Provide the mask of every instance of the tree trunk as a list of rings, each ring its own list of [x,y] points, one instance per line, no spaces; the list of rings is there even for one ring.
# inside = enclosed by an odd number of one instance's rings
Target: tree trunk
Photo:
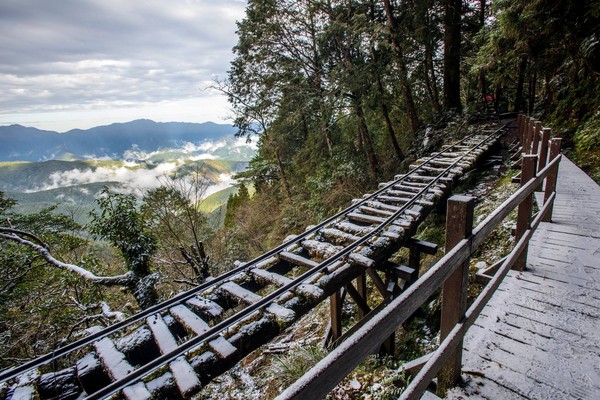
[[[291,192],[283,166],[280,155],[278,149],[275,149],[275,153],[277,165],[279,170],[281,182],[286,194],[288,198],[291,198]]]
[[[534,70],[529,82],[529,86],[528,115],[532,115],[534,111],[536,92],[537,76],[537,72],[534,68]]]
[[[488,93],[487,83],[485,73],[483,69],[479,73],[478,80],[479,86],[481,90],[481,97],[483,101],[487,104],[486,97]],[[485,26],[485,20],[486,0],[480,0],[479,21],[479,30],[481,31]]]
[[[156,290],[156,276],[152,273],[147,275],[136,275],[130,287],[131,293],[132,293],[141,309],[146,309],[158,303],[158,294]]]
[[[528,60],[526,56],[523,56],[519,65],[518,75],[518,79],[516,93],[514,104],[514,112],[524,111],[524,100],[523,95],[525,78]]]
[[[408,74],[402,48],[398,38],[397,26],[391,5],[390,0],[383,0],[385,10],[387,19],[387,23],[391,33],[391,41],[396,60],[400,82],[402,95],[407,114],[409,119],[411,131],[413,134],[418,131],[420,124],[419,118],[414,104],[411,87],[408,78]]]
[[[358,120],[358,131],[359,137],[362,142],[367,158],[371,175],[375,178],[379,173],[379,169],[378,162],[368,130],[368,128],[361,102],[360,96],[353,94],[352,98],[356,115]]]
[[[392,145],[399,161],[402,161],[405,157],[403,152],[398,143],[392,123],[389,115],[389,111],[387,105],[385,101],[385,89],[382,82],[380,74],[377,72],[375,72],[375,77],[377,85],[379,96],[378,100],[380,107]],[[373,60],[373,63],[377,64],[378,56],[375,47],[371,46],[371,52]]]
[[[445,0],[445,14],[444,23],[445,27],[444,42],[444,108],[448,111],[462,112],[462,105],[460,97],[460,66],[461,44],[461,30],[462,0]]]
[[[288,198],[292,197],[291,196],[291,191],[287,179],[279,151],[278,147],[272,142],[266,134],[266,130],[264,130],[263,136],[267,144],[272,150],[274,154],[277,167],[279,173],[279,177],[284,190]]]
[[[321,129],[324,136],[326,145],[330,156],[333,154],[333,141],[331,137],[331,132],[329,126],[329,111],[326,106],[325,101],[325,93],[323,89],[321,76],[322,64],[319,52],[319,47],[317,41],[317,34],[315,28],[314,13],[311,8],[310,15],[310,25],[309,29],[311,38],[312,61],[313,65],[312,65],[314,72],[313,83],[318,94],[319,102],[319,111],[321,115]]]
[[[434,62],[433,64],[432,45],[431,40],[427,39],[425,44],[425,48],[424,73],[430,97],[432,102],[432,106],[436,114],[440,114],[441,110],[441,107],[439,99],[439,91],[437,85],[437,78],[435,73]]]

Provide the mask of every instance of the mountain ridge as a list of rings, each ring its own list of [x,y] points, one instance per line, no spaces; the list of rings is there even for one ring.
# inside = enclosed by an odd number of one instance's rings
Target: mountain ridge
[[[197,123],[183,122],[157,122],[147,119],[138,119],[132,121],[99,126],[87,129],[73,129],[63,133],[24,126],[19,124],[0,126],[0,161],[43,161],[60,158],[66,155],[82,159],[104,158],[121,159],[126,151],[134,149],[149,152],[156,151],[160,149],[174,147],[187,142],[197,144],[208,141],[221,139],[236,134],[236,128],[228,124],[219,124],[212,122]]]

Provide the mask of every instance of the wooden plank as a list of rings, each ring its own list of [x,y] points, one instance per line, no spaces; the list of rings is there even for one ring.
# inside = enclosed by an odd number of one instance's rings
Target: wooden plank
[[[208,343],[211,348],[219,357],[224,359],[229,357],[237,352],[237,348],[231,344],[228,340],[221,336],[217,336],[216,338],[212,340]]]
[[[600,338],[597,322],[600,316],[600,293],[596,284],[599,266],[593,255],[600,246],[600,234],[596,233],[600,224],[600,214],[583,206],[587,192],[593,197],[600,193],[600,189],[564,157],[560,165],[555,208],[560,203],[564,219],[551,224],[542,224],[532,239],[527,272],[517,274],[506,280],[483,312],[476,326],[472,327],[465,339],[465,370],[481,373],[472,377],[475,382],[482,383],[479,393],[486,395],[492,392],[485,388],[488,382],[511,383],[510,389],[528,398],[596,398],[600,392],[600,371],[597,367],[597,357]],[[569,200],[578,197],[577,201]]]
[[[516,226],[515,243],[518,242],[525,232],[530,227],[533,198],[532,194],[529,194],[518,206],[517,222]],[[524,186],[536,175],[537,155],[523,155],[523,164],[520,183],[522,188]],[[528,248],[526,247],[513,268],[524,271],[527,257]]]
[[[362,206],[358,208],[362,213],[380,215],[384,217],[388,217],[394,214],[394,212],[388,211],[381,209],[366,206]]]
[[[566,347],[563,353],[558,356],[556,352],[544,351],[498,333],[493,332],[489,340],[490,346],[473,351],[477,355],[492,362],[487,364],[484,373],[491,375],[504,374],[507,379],[520,375],[532,380],[521,387],[521,392],[531,395],[535,394],[536,398],[556,398],[558,392],[562,398],[580,399],[585,398],[595,398],[599,391],[600,374],[593,371],[594,360],[596,356],[592,354],[573,353],[568,358],[570,348]],[[498,364],[506,367],[500,371],[494,371]],[[575,365],[588,365],[583,371]],[[573,357],[577,357],[574,364],[569,363],[569,358],[573,361]],[[527,355],[527,363],[523,360],[522,353]],[[471,329],[477,330],[481,328],[475,326]]]
[[[347,218],[351,221],[364,222],[364,223],[373,224],[378,224],[376,225],[382,224],[386,220],[385,218],[377,217],[361,213],[356,212],[352,212],[352,213],[347,214]],[[383,196],[379,196],[380,198]]]
[[[160,314],[156,314],[149,317],[146,320],[147,325],[152,333],[154,339],[159,349],[162,354],[168,353],[172,351],[177,348],[177,344],[176,340],[171,333],[167,325],[164,321]]]
[[[290,263],[291,264],[308,268],[313,268],[319,265],[319,263],[293,253],[287,252],[279,252],[279,258]]]
[[[129,400],[145,400],[153,398],[151,394],[148,390],[146,386],[143,382],[139,382],[127,387],[122,391],[125,398]]]
[[[440,330],[440,336],[441,340],[445,339],[456,325],[464,316],[466,310],[467,296],[469,261],[467,260],[455,270],[443,284],[442,295],[442,306]],[[446,219],[446,240],[445,249],[451,249],[472,233],[475,198],[455,195],[448,200]],[[447,389],[456,385],[460,379],[462,359],[462,343],[459,343],[458,348],[446,363],[438,377],[438,392],[445,396]]]
[[[278,286],[284,286],[292,282],[292,279],[291,279],[279,274],[265,270],[256,268],[249,271],[250,274],[254,276],[256,280],[272,283]]]
[[[183,356],[168,364],[172,373],[179,391],[184,397],[200,388],[201,384],[199,379],[191,366]],[[147,324],[150,329],[157,344],[162,354],[169,353],[177,348],[177,343],[163,319],[159,314],[147,318]]]
[[[185,357],[181,356],[176,359],[169,364],[169,367],[172,373],[179,391],[183,396],[184,398],[188,397],[195,392],[201,387],[201,383],[196,373]]]
[[[199,335],[205,332],[209,329],[209,325],[203,320],[195,313],[184,305],[180,304],[169,309],[170,314],[176,319],[185,327],[190,330],[197,335]]]
[[[220,316],[224,311],[222,307],[216,303],[210,300],[200,297],[196,296],[191,298],[186,301],[186,304],[192,308],[196,312],[198,312],[207,317],[211,318],[215,318]]]
[[[116,381],[124,378],[135,369],[126,359],[125,355],[116,349],[114,342],[110,338],[106,337],[94,342],[94,346],[98,358],[111,378]]]
[[[253,304],[261,300],[261,296],[251,291],[246,289],[239,285],[233,282],[226,282],[220,286],[219,290],[225,293],[228,297],[236,299],[238,302],[248,304]]]

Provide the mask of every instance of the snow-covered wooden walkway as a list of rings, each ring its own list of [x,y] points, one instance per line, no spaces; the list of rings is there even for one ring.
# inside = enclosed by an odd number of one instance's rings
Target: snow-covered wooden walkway
[[[526,272],[510,272],[465,338],[464,346],[463,373],[467,378],[466,388],[447,396],[452,399],[468,398],[499,399],[600,399],[600,187],[564,156],[560,165],[553,223],[542,223],[533,237],[530,246]]]

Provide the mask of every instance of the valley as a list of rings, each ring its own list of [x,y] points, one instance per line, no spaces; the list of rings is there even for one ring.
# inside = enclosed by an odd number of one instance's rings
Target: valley
[[[185,177],[198,170],[205,180],[203,196],[206,200],[200,206],[204,212],[211,212],[227,202],[229,195],[236,192],[234,175],[245,170],[256,149],[256,145],[234,136],[235,129],[231,126],[212,124],[155,123],[146,119],[125,124],[116,124],[63,134],[41,131],[31,128],[19,128],[20,136],[15,140],[15,126],[0,127],[0,137],[3,145],[0,151],[0,190],[8,197],[19,201],[15,211],[26,213],[37,212],[46,207],[57,205],[57,212],[75,215],[80,222],[85,222],[86,217],[95,206],[94,202],[103,188],[107,186],[116,191],[142,196],[146,191],[159,187],[167,176]],[[68,139],[72,141],[67,145],[59,143]],[[30,151],[26,150],[25,143],[30,143]],[[141,125],[149,130],[144,132]]]

